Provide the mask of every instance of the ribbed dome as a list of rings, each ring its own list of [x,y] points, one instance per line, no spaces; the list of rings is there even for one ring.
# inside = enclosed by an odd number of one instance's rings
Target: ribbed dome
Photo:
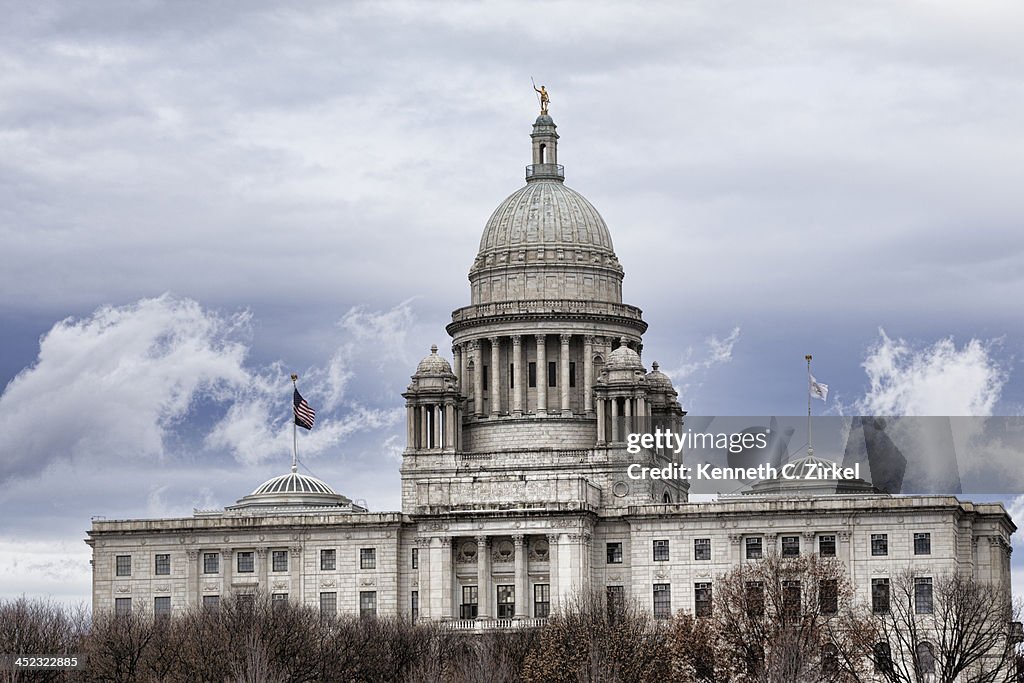
[[[531,182],[505,199],[492,214],[484,229],[480,244],[480,256],[511,249],[534,247],[569,248],[582,248],[589,251],[597,251],[614,257],[612,240],[606,223],[590,202],[580,194],[558,181]]]
[[[310,476],[300,474],[295,472],[291,472],[271,479],[259,486],[251,495],[275,494],[284,493],[314,493],[330,495],[337,495],[327,484],[320,480]]]
[[[437,353],[438,349],[437,345],[432,345],[431,350],[431,354],[427,356],[418,364],[414,377],[434,376],[432,377],[453,375],[453,371],[448,361]]]

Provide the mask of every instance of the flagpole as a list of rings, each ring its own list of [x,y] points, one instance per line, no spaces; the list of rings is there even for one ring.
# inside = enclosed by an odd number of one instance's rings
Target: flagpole
[[[807,363],[808,387],[807,397],[808,405],[808,417],[807,421],[808,429],[808,456],[813,456],[812,435],[812,430],[811,415],[812,411],[811,400],[812,389],[811,370],[810,366],[811,366],[812,355],[808,354],[804,356]]]
[[[293,415],[293,457],[291,469],[293,473],[297,472],[297,424]],[[291,374],[291,379],[293,382],[293,390],[297,392],[297,381],[298,377],[297,374]]]

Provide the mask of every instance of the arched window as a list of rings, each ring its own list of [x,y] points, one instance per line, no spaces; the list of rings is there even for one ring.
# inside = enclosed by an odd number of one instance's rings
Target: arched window
[[[539,146],[539,162],[542,164],[546,163],[546,145],[542,143]]]
[[[670,493],[666,490],[663,495],[663,503],[668,504],[672,504],[672,499]]]
[[[928,641],[917,644],[916,649],[917,667],[921,673],[932,674],[935,672],[935,660],[933,646]]]

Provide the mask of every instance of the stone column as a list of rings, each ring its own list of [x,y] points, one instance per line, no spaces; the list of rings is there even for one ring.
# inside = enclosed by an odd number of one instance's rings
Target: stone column
[[[559,587],[559,570],[558,572],[560,549],[558,544],[559,540],[559,534],[553,533],[546,536],[549,547],[549,584],[550,606],[552,613],[556,609],[560,602]]]
[[[478,620],[491,620],[491,606],[493,599],[491,585],[491,573],[490,540],[485,534],[476,536],[477,546],[478,592]]]
[[[202,592],[200,584],[202,573],[199,561],[200,554],[198,550],[190,549],[187,552],[187,560],[185,572],[186,582],[186,606],[189,607],[200,605]]]
[[[461,345],[452,345],[453,361],[453,369],[457,380],[456,387],[460,392],[462,389],[462,384],[464,375],[463,372],[462,356],[463,354]]]
[[[421,423],[420,430],[421,441],[420,448],[424,449],[428,449],[430,444],[430,437],[429,426],[430,422],[429,413],[430,407],[426,405],[422,405],[420,408]]]
[[[470,354],[470,350],[467,344],[463,342],[460,346],[461,351],[459,359],[459,365],[460,379],[458,387],[460,394],[464,397],[468,397],[469,393],[469,387],[465,385],[468,377],[468,365]]]
[[[570,402],[570,370],[569,366],[571,334],[562,334],[560,337],[561,344],[560,365],[561,365],[560,380],[561,408],[562,416],[568,417],[572,414]]]
[[[610,441],[614,443],[619,441],[618,407],[618,402],[617,397],[614,396],[609,399],[611,403],[611,437]]]
[[[636,421],[636,432],[649,432],[652,427],[647,419],[647,412],[646,401],[644,397],[641,396],[636,398],[636,417],[638,418]]]
[[[407,444],[409,448],[415,448],[415,407],[410,404],[407,408]]]
[[[441,619],[445,620],[449,620],[453,618],[453,575],[452,538],[446,536],[440,538],[441,583],[440,587],[441,595]]]
[[[546,348],[546,336],[539,333],[536,337],[536,366],[537,370],[536,374],[537,408],[537,414],[542,416],[547,414],[547,371]]]
[[[500,337],[490,337],[489,340],[491,348],[490,381],[490,392],[491,398],[490,415],[494,417],[498,416],[500,412],[500,388],[499,384],[500,372]]]
[[[594,343],[594,336],[588,335],[584,337],[584,355],[583,374],[584,412],[588,415],[592,414],[594,403],[593,405],[592,386]]]
[[[455,448],[455,432],[454,405],[449,401],[444,406],[445,416],[443,433],[444,439],[444,448]]]
[[[523,388],[522,356],[521,335],[512,335],[512,353],[513,375],[511,380],[513,384],[512,410],[514,416],[521,416],[523,412],[522,408]]]
[[[625,438],[625,435],[633,431],[632,416],[632,404],[634,399],[631,397],[626,397],[624,400],[624,408],[623,433],[622,438]]]
[[[517,619],[529,617],[529,593],[527,563],[527,546],[525,537],[521,534],[513,535],[515,550],[515,611],[514,615]]]
[[[482,352],[480,340],[475,340],[472,342],[472,349],[474,368],[473,396],[474,414],[478,417],[482,417],[484,413]]]
[[[607,438],[605,433],[606,429],[605,420],[605,401],[599,398],[596,402],[597,428],[597,443],[602,444],[606,442]]]
[[[432,429],[434,437],[433,442],[433,447],[436,449],[442,449],[441,436],[441,414],[442,408],[440,404],[431,405],[432,419]]]

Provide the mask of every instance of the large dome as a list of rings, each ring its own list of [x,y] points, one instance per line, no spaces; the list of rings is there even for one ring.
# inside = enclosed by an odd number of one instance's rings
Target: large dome
[[[564,185],[564,167],[558,163],[556,126],[550,116],[542,115],[535,122],[532,135],[533,163],[526,167],[526,185],[506,198],[493,212],[484,229],[478,253],[469,274],[474,305],[510,302],[566,300],[621,303],[622,268],[615,254],[608,226],[593,205],[579,193]]]
[[[611,235],[604,220],[590,202],[580,194],[560,182],[548,180],[530,183],[505,199],[492,214],[484,229],[479,248],[480,257],[504,250],[536,247],[571,249],[580,248],[614,257]]]
[[[235,505],[225,508],[232,513],[253,512],[263,510],[275,510],[283,508],[341,511],[365,511],[364,507],[356,505],[347,497],[337,493],[328,485],[318,478],[298,473],[293,465],[291,472],[271,478],[259,486],[250,494],[238,500]]]

